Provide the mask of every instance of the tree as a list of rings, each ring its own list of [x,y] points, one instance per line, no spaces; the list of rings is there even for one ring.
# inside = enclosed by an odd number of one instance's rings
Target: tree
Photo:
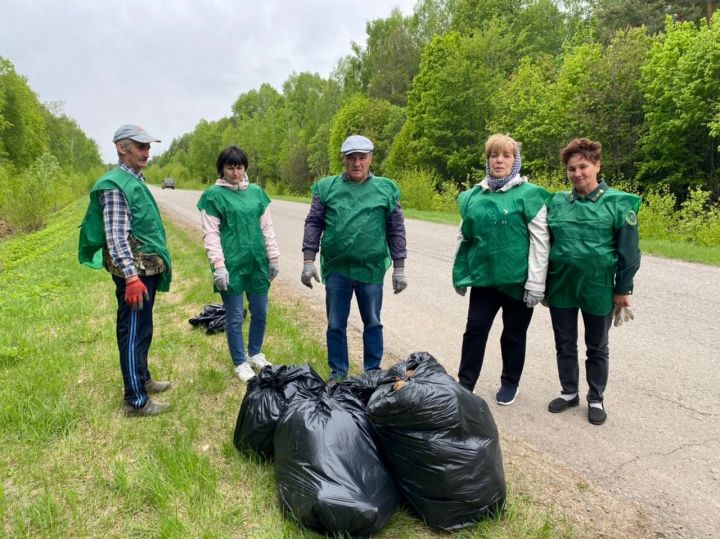
[[[642,140],[644,158],[640,170],[641,180],[648,182],[667,182],[683,199],[689,186],[700,185],[711,191],[716,199],[720,195],[717,169],[720,156],[718,150],[717,115],[720,108],[720,29],[717,24],[710,27],[704,23],[697,27],[691,23],[679,23],[668,20],[665,35],[654,44],[648,60],[643,69],[644,105],[646,132]]]
[[[358,94],[349,100],[339,109],[332,122],[329,141],[328,150],[331,171],[342,171],[342,163],[340,153],[341,144],[347,136],[354,134],[361,134],[372,140],[375,146],[372,172],[383,175],[384,170],[383,166],[391,144],[404,122],[404,114],[402,109],[384,100],[374,99]]]

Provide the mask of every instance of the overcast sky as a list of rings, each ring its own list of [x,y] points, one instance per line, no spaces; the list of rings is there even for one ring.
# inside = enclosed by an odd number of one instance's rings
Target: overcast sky
[[[154,145],[154,155],[168,148],[172,139],[192,130],[200,119],[216,120],[231,114],[231,106],[239,95],[268,82],[281,92],[281,84],[294,72],[310,71],[327,78],[340,58],[350,53],[352,40],[364,46],[367,21],[388,17],[395,6],[409,16],[417,0],[130,0],[111,2],[104,0],[3,0],[0,10],[0,55],[10,60],[43,102],[62,101],[64,112],[98,143],[103,161],[115,162],[116,156],[111,134],[123,123],[138,123],[164,142]]]

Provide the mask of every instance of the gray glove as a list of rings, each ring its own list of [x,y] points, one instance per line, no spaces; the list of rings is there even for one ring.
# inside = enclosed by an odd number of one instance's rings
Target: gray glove
[[[461,296],[465,296],[466,294],[467,288],[465,287],[455,287],[455,292]]]
[[[406,277],[404,271],[404,267],[394,267],[392,275],[392,284],[395,295],[401,292],[407,287],[407,282]]]
[[[268,273],[268,277],[269,281],[273,281],[273,280],[279,273],[279,265],[277,262],[271,261],[269,264]]]
[[[304,262],[303,269],[301,275],[301,282],[306,286],[313,289],[312,281],[313,277],[317,282],[321,282],[318,275],[317,269],[314,262]]]
[[[229,284],[229,273],[225,267],[221,267],[214,270],[213,277],[214,284],[217,289],[221,291],[227,291]]]
[[[634,320],[634,314],[632,310],[628,307],[622,307],[615,304],[613,318],[614,316],[614,326],[618,327],[631,320]]]
[[[524,293],[523,300],[527,308],[533,308],[539,304],[544,298],[544,293],[530,290],[526,289]]]

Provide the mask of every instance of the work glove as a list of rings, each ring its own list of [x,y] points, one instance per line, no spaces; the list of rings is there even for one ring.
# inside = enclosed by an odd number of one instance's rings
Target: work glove
[[[401,292],[407,287],[407,282],[406,277],[404,271],[404,267],[394,267],[392,275],[392,284],[395,295]]]
[[[149,299],[149,295],[146,287],[140,279],[136,277],[135,279],[129,282],[126,282],[125,289],[125,293],[124,297],[125,301],[135,312],[143,309],[143,301]]]
[[[273,281],[273,280],[279,273],[279,264],[276,262],[269,262],[268,277],[269,281]]]
[[[317,269],[314,262],[310,261],[304,263],[303,268],[301,275],[301,282],[306,286],[313,289],[312,281],[313,277],[317,282],[321,282],[318,275]]]
[[[544,298],[544,293],[530,290],[526,289],[524,293],[523,300],[527,308],[533,308],[539,304]]]
[[[628,307],[622,307],[615,304],[613,318],[614,316],[614,326],[618,327],[631,320],[634,320],[634,314],[632,310]]]
[[[465,297],[467,289],[466,287],[455,287],[455,292],[461,296]]]
[[[229,284],[229,273],[225,267],[221,267],[214,270],[213,277],[214,284],[217,289],[221,291],[227,291]]]

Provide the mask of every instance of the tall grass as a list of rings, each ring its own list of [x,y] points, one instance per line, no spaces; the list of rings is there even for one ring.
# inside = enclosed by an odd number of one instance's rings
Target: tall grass
[[[161,397],[174,405],[168,413],[154,418],[127,419],[122,412],[122,386],[114,332],[115,303],[112,282],[106,273],[79,266],[76,256],[77,228],[86,204],[85,198],[56,214],[44,231],[0,241],[0,324],[0,476],[0,535],[11,537],[183,537],[304,538],[319,537],[280,515],[272,465],[235,451],[231,439],[245,387],[233,375],[224,334],[208,336],[186,323],[208,303],[219,300],[212,292],[205,254],[196,236],[168,224],[175,273],[172,291],[157,297],[154,336],[149,365],[156,379],[171,379],[175,386]],[[309,363],[327,377],[322,334],[302,323],[302,304],[272,289],[265,354],[276,363]],[[460,538],[571,537],[573,527],[546,510],[537,508],[511,483],[508,510],[504,516],[456,534]],[[380,538],[442,537],[402,510],[395,515]]]

